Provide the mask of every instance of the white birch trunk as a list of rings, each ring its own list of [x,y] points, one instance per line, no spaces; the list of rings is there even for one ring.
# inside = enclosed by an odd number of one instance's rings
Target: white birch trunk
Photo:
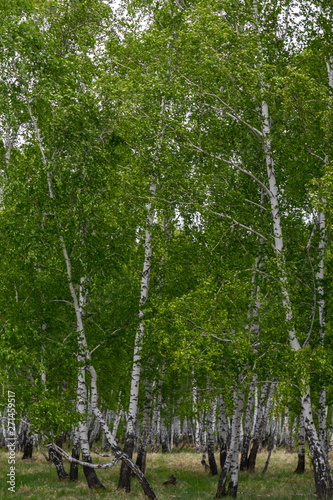
[[[134,349],[132,371],[131,377],[130,396],[127,423],[125,445],[124,450],[129,457],[132,457],[134,447],[135,433],[138,405],[140,376],[141,370],[141,359],[142,345],[144,333],[144,316],[143,307],[148,297],[150,275],[151,269],[152,247],[152,228],[154,217],[154,210],[150,201],[147,206],[147,217],[145,235],[145,254],[142,274],[141,279],[141,290],[139,308],[139,328],[137,329],[134,344]],[[130,491],[130,470],[123,461],[118,485],[118,489],[123,489],[128,492]],[[150,183],[150,192],[151,200],[155,198],[156,184]]]
[[[76,317],[79,351],[77,358],[80,363],[84,364],[87,358],[90,360],[90,355],[87,344],[82,317],[84,304],[80,303],[81,298],[84,300],[82,293],[82,281],[80,288],[80,300],[78,297],[72,279],[72,265],[67,250],[64,238],[62,234],[60,225],[57,222],[59,238],[62,247],[67,273],[69,288],[71,294]],[[78,371],[77,402],[78,413],[82,416],[79,423],[79,434],[83,461],[92,463],[90,454],[86,416],[87,390],[85,376],[85,367],[81,366]],[[30,101],[26,97],[26,102],[41,155],[43,164],[47,167],[48,163],[37,124],[37,120],[33,115]],[[84,468],[84,473],[90,488],[104,488],[93,469]],[[47,171],[47,182],[50,199],[55,200],[53,191],[51,174]],[[97,385],[96,387],[96,398],[97,396]],[[56,219],[56,213],[54,215]]]
[[[222,395],[220,393],[219,400],[219,404],[218,427],[219,438],[220,450],[220,463],[221,469],[223,469],[227,456],[227,447],[228,429],[228,425],[226,413],[225,406]]]
[[[207,448],[208,460],[211,473],[213,476],[217,475],[217,467],[214,454],[214,433],[216,413],[216,400],[214,400],[208,412],[206,421],[207,429]],[[209,395],[209,390],[208,393]]]
[[[296,336],[295,329],[292,323],[293,318],[290,298],[287,289],[288,282],[286,272],[284,255],[283,254],[284,249],[282,232],[282,228],[278,204],[278,192],[271,149],[268,104],[263,100],[262,106],[264,146],[270,193],[271,210],[273,222],[274,244],[279,266],[281,289],[283,297],[283,304],[287,326],[288,326],[289,340],[292,350],[297,351],[301,348],[300,344]],[[317,498],[323,498],[332,494],[333,481],[330,467],[325,452],[320,443],[316,429],[312,417],[312,409],[309,389],[306,394],[302,397],[302,404],[304,411],[305,423],[311,456],[313,462],[316,488]]]
[[[193,378],[192,392],[193,412],[194,416],[195,414],[195,424],[194,437],[196,452],[198,455],[200,452],[201,432],[200,425],[200,421],[198,407],[197,388],[195,379]],[[192,378],[193,376],[194,378],[194,369],[193,367],[192,374]]]
[[[180,420],[178,416],[175,416],[173,420],[174,434],[174,445],[178,448],[179,446],[181,430],[181,425]]]
[[[254,374],[250,385],[247,403],[246,406],[244,421],[244,427],[243,440],[241,454],[240,470],[243,471],[247,469],[248,454],[250,445],[251,437],[252,420],[251,415],[254,402],[257,378],[257,374]]]
[[[235,408],[232,419],[230,448],[227,454],[227,456],[219,478],[218,489],[217,488],[216,498],[222,498],[225,494],[227,478],[230,469],[230,478],[227,495],[236,496],[238,484],[238,458],[239,448],[240,426],[243,409],[243,393],[237,394],[236,389],[234,392]]]
[[[301,409],[301,413],[299,419],[298,443],[298,464],[295,473],[299,474],[303,474],[305,470],[305,430],[304,413],[303,409]]]

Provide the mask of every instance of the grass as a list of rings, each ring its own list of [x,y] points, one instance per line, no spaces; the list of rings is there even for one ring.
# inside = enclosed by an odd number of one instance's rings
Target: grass
[[[3,449],[0,453],[0,471],[2,480],[0,482],[0,499],[15,498],[19,499],[52,500],[61,498],[70,500],[109,499],[144,500],[144,496],[137,480],[133,477],[131,493],[127,495],[116,491],[119,474],[120,464],[111,469],[98,471],[99,477],[106,488],[105,492],[88,490],[81,467],[78,483],[72,483],[58,480],[55,468],[52,463],[48,463],[40,453],[34,450],[33,459],[21,461],[22,453],[17,454],[16,461],[16,489],[15,493],[8,492],[6,481],[9,470],[7,454]],[[180,453],[168,454],[148,454],[148,462],[147,478],[152,486],[159,500],[179,499],[184,500],[198,500],[213,499],[216,492],[218,477],[213,477],[201,466],[201,456],[196,454],[191,450],[184,450]],[[315,498],[313,472],[307,457],[306,473],[301,476],[294,474],[297,463],[297,454],[286,454],[279,450],[276,454],[272,454],[270,465],[264,477],[260,474],[266,459],[266,452],[258,454],[256,474],[240,473],[238,493],[240,499],[268,498],[276,500]],[[171,474],[175,474],[177,478],[177,485],[164,486],[163,483]],[[94,463],[111,460],[95,456]],[[65,469],[69,471],[69,464],[65,463]]]

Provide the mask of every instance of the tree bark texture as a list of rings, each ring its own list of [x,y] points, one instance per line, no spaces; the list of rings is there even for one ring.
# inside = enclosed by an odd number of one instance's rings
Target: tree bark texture
[[[140,443],[138,449],[136,464],[144,474],[146,467],[146,461],[148,444],[150,433],[150,428],[152,405],[152,401],[153,397],[152,392],[152,385],[148,380],[145,385],[146,387],[145,399],[143,417],[142,429]]]
[[[241,453],[240,470],[242,471],[247,470],[248,462],[248,454],[250,445],[251,437],[252,422],[251,415],[252,409],[254,402],[254,397],[256,385],[257,376],[258,375],[254,374],[250,385],[248,397],[246,407],[244,421],[244,428],[242,448]]]
[[[222,394],[219,397],[219,406],[218,429],[219,434],[220,456],[220,463],[221,469],[223,469],[227,456],[227,448],[228,430],[229,432],[224,400],[223,402]]]
[[[78,429],[74,429],[73,436],[72,454],[72,458],[79,460],[80,458],[80,442]],[[78,480],[78,464],[74,462],[71,462],[70,467],[70,472],[69,476],[70,480],[74,482]]]
[[[141,359],[142,343],[144,332],[144,325],[143,321],[144,317],[143,307],[148,297],[149,284],[151,267],[152,249],[152,228],[154,217],[154,212],[150,202],[147,206],[148,217],[147,218],[145,236],[145,254],[142,274],[141,279],[141,289],[139,309],[139,318],[140,322],[135,337],[132,369],[129,406],[124,451],[132,459],[135,442],[135,430],[137,415],[139,393],[139,389],[141,366]],[[118,490],[130,491],[130,470],[123,460],[118,484]],[[156,190],[156,184],[151,184],[150,189],[151,199],[154,199]]]
[[[208,460],[211,473],[213,476],[217,475],[217,465],[215,460],[214,451],[214,431],[215,423],[216,405],[216,401],[214,401],[211,407],[208,411],[206,422],[207,428],[207,448]]]
[[[239,444],[240,426],[243,409],[243,394],[237,395],[235,390],[234,397],[236,401],[236,406],[233,414],[231,428],[231,436],[230,447],[220,475],[217,489],[216,498],[221,498],[226,495],[226,484],[228,475],[232,463],[232,480],[230,479],[231,483],[227,493],[228,496],[233,496],[237,494],[238,480],[238,458]]]

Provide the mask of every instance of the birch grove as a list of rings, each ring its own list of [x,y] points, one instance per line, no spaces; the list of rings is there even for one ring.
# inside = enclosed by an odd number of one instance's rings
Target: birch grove
[[[216,497],[237,496],[238,486],[245,474],[268,475],[280,447],[298,456],[297,474],[302,474],[312,465],[317,499],[333,498],[333,482],[330,460],[332,441],[332,268],[331,233],[333,208],[332,137],[333,109],[333,8],[328,1],[249,0],[137,2],[125,1],[112,6],[100,0],[6,2],[0,6],[1,22],[0,76],[1,188],[0,330],[2,394],[0,444],[8,449],[12,431],[26,463],[37,448],[52,463],[55,476],[77,482],[82,470],[89,488],[103,489],[108,468],[120,466],[118,489],[128,494],[133,473],[148,498],[156,498],[156,488],[145,477],[151,473],[148,453],[176,454],[194,448],[199,465],[215,485]],[[19,409],[11,432],[7,391],[15,391]],[[115,457],[104,465],[94,463],[93,453],[110,452]],[[256,457],[265,451],[265,467],[260,471]],[[71,455],[63,449],[67,438]],[[164,485],[176,485],[170,477]]]

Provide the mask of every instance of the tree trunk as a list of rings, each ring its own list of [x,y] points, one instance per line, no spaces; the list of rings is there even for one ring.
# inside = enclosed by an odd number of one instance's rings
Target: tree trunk
[[[261,392],[260,399],[254,432],[252,441],[252,445],[248,459],[247,468],[250,473],[254,473],[255,469],[256,461],[257,454],[259,449],[261,437],[265,427],[265,402],[267,395],[269,386],[269,382],[265,382],[262,387]]]
[[[215,421],[216,407],[216,403],[214,400],[211,407],[208,411],[207,418],[207,448],[208,460],[211,473],[213,476],[217,475],[217,467],[214,454],[214,431]]]
[[[303,409],[302,407],[301,412],[299,419],[298,443],[298,464],[295,473],[299,474],[303,474],[305,471],[305,429],[304,414]]]
[[[131,458],[126,455],[118,446],[115,441],[103,418],[102,414],[95,404],[92,409],[95,415],[98,419],[108,441],[111,447],[112,451],[116,458],[119,457],[122,461],[126,462],[126,464],[135,475],[139,481],[142,487],[147,498],[151,500],[155,500],[156,496],[149,483],[144,475],[140,469],[136,465]]]
[[[218,423],[219,433],[220,455],[220,463],[221,469],[223,469],[227,456],[227,449],[228,429],[228,425],[224,402],[221,394],[219,397],[219,416]]]
[[[250,385],[248,397],[245,414],[244,423],[244,428],[243,441],[241,453],[240,470],[242,471],[247,470],[248,462],[248,454],[250,445],[252,424],[251,414],[254,401],[254,396],[256,385],[257,376],[258,375],[254,374]]]
[[[73,436],[72,454],[72,458],[74,458],[77,460],[81,459],[80,458],[80,442],[78,429],[74,429]],[[78,479],[78,464],[74,462],[71,462],[70,467],[70,473],[69,475],[70,481],[77,481]]]
[[[142,429],[141,436],[137,457],[136,464],[144,474],[146,467],[146,461],[148,444],[150,433],[151,412],[152,408],[152,385],[148,380],[146,383],[146,390],[143,417]]]
[[[274,415],[272,418],[273,422],[272,422],[270,435],[267,449],[268,451],[268,455],[262,474],[263,475],[265,474],[268,468],[271,456],[272,451],[273,451],[275,439],[277,428],[276,419],[275,421]]]
[[[240,426],[243,408],[243,394],[237,395],[236,391],[234,391],[234,396],[236,405],[232,419],[231,432],[231,438],[230,447],[222,470],[219,479],[216,498],[221,498],[226,495],[225,489],[229,470],[231,470],[230,484],[229,485],[227,495],[230,496],[236,496],[238,484],[238,464],[239,442]]]
[[[133,453],[135,441],[135,429],[137,414],[141,365],[141,361],[142,341],[144,333],[144,325],[143,321],[144,317],[143,307],[148,297],[149,284],[151,267],[152,249],[152,227],[154,216],[154,211],[151,206],[151,201],[147,206],[148,217],[147,218],[145,236],[145,254],[142,274],[141,279],[141,289],[139,309],[139,317],[140,323],[136,333],[134,345],[132,372],[131,379],[130,396],[124,452],[131,458]],[[130,470],[123,460],[118,485],[118,490],[130,491]],[[150,186],[150,192],[152,200],[155,197],[156,185],[152,183]]]
[[[314,470],[314,474],[317,498],[326,500],[333,497],[333,480],[331,471],[327,456],[321,446],[313,420],[310,393],[308,390],[307,392],[302,398],[302,405],[304,413],[305,428]]]
[[[180,439],[180,420],[178,416],[175,416],[173,420],[173,426],[174,430],[173,439],[175,447],[177,448],[179,447]]]
[[[55,465],[59,480],[67,479],[68,475],[65,470],[62,462],[59,458],[58,455],[54,449],[52,445],[48,446],[49,457]]]
[[[25,440],[24,443],[24,450],[23,454],[22,459],[28,459],[32,458],[33,448],[33,441],[32,436],[27,435]]]

